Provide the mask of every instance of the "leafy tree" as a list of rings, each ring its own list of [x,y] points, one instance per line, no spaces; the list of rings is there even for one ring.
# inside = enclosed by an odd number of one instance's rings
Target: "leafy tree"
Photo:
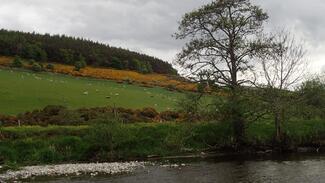
[[[140,71],[141,71],[141,64],[139,60],[137,59],[133,59],[129,61],[129,67],[131,70]]]
[[[84,57],[81,55],[79,55],[78,61],[75,62],[74,67],[75,65],[75,70],[78,71],[82,70],[81,69],[86,67],[87,65],[87,64]]]
[[[74,51],[73,51],[69,49],[60,49],[60,56],[62,60],[65,64],[73,64],[74,62]]]
[[[145,61],[147,62],[142,62],[143,64],[143,68],[145,68],[145,69],[143,73],[152,73],[153,71],[152,67],[150,63],[151,62]]]
[[[20,57],[19,56],[15,56],[15,57],[11,64],[12,67],[20,68],[24,65],[23,64]]]
[[[123,63],[119,60],[120,59],[116,57],[112,57],[111,66],[112,68],[119,69],[124,69]]]
[[[215,85],[228,88],[230,91],[229,102],[230,100],[231,121],[233,125],[234,133],[238,147],[239,149],[245,140],[245,121],[241,110],[240,95],[241,87],[245,84],[249,84],[253,82],[246,74],[253,69],[254,65],[253,58],[262,51],[266,44],[263,40],[259,39],[258,35],[262,32],[263,24],[268,18],[268,15],[259,7],[251,4],[249,0],[223,0],[221,1],[214,1],[198,9],[184,15],[180,23],[178,33],[175,34],[176,39],[184,39],[189,41],[178,55],[177,63],[184,68],[190,71],[193,77],[199,74],[204,75],[207,80],[212,80]]]
[[[150,73],[152,72],[152,68],[149,62],[139,62],[139,65],[137,71],[138,71],[145,74]]]
[[[302,114],[304,118],[308,118],[309,119],[313,117],[318,116],[324,119],[325,117],[325,83],[320,77],[316,77],[306,81],[299,87],[297,91],[302,102],[299,108],[300,108],[300,114]]]
[[[22,55],[24,58],[33,59],[37,61],[42,61],[42,62],[47,60],[47,53],[41,48],[36,44],[26,44],[24,47]]]

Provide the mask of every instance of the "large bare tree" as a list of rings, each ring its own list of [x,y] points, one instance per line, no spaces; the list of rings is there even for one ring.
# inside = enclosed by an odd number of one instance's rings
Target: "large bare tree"
[[[251,4],[249,0],[217,0],[198,9],[186,14],[181,21],[179,26],[179,30],[175,38],[189,41],[178,55],[177,63],[189,71],[193,75],[197,74],[204,75],[211,80],[213,84],[220,86],[226,87],[230,89],[230,95],[231,107],[230,111],[232,115],[231,119],[233,124],[235,136],[238,144],[241,144],[244,140],[245,121],[242,116],[240,109],[238,100],[240,87],[253,81],[246,76],[247,72],[253,69],[255,63],[253,59],[262,49],[265,44],[258,36],[263,30],[263,23],[268,19],[268,15],[259,7]]]

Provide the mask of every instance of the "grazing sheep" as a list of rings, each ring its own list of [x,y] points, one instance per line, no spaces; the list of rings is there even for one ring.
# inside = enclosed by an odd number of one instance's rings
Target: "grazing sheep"
[[[82,94],[87,95],[90,93],[87,91],[86,91]]]

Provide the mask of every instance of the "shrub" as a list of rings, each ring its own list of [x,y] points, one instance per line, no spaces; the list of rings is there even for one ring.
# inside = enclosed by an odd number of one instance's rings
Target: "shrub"
[[[43,66],[42,65],[38,63],[34,63],[31,67],[31,70],[35,72],[39,72],[43,71]]]
[[[54,65],[49,63],[49,64],[46,65],[46,69],[51,70],[51,71],[54,70]]]
[[[61,110],[59,114],[51,117],[47,123],[49,124],[56,125],[79,125],[84,123],[83,119],[82,119],[81,115],[78,111],[70,110]]]
[[[45,148],[40,150],[36,153],[35,157],[38,162],[47,163],[51,163],[58,162],[62,159],[62,155],[56,152],[54,148],[52,147],[47,147],[49,148]]]
[[[31,67],[35,62],[35,60],[34,59],[30,59],[29,61],[28,59],[28,63]]]
[[[58,105],[48,105],[50,106],[46,106],[42,111],[44,113],[48,115],[49,116],[58,115],[61,111],[66,110],[66,107]]]
[[[116,123],[108,124],[103,123],[99,123],[94,125],[89,129],[88,135],[85,138],[86,142],[88,142],[88,149],[87,147],[85,158],[90,159],[95,159],[108,160],[109,156],[109,155],[113,150],[113,132],[114,132],[116,128]]]
[[[167,90],[171,91],[175,91],[176,89],[176,87],[174,86],[175,85],[169,84],[166,86]]]
[[[141,112],[140,110],[140,115],[144,117],[150,118],[154,118],[158,116],[160,114],[153,108],[144,108],[144,110],[143,108]]]
[[[202,114],[202,110],[206,109],[205,108],[203,105],[202,97],[203,95],[195,93],[187,93],[185,96],[178,101],[177,102],[177,106],[180,112],[182,112],[186,114],[188,118],[188,120],[194,120],[199,119],[201,114]]]
[[[11,65],[13,67],[20,68],[24,65],[23,64],[20,57],[18,56],[16,56],[12,62]]]
[[[2,147],[0,145],[0,164],[4,164],[2,163],[10,161],[15,161],[16,152],[12,149],[8,147],[4,147],[6,146]]]
[[[131,79],[129,78],[125,78],[127,79],[124,79],[124,82],[128,84],[133,84],[135,82]]]
[[[180,116],[178,112],[172,111],[164,111],[160,113],[160,118],[165,121],[172,121],[177,120]]]
[[[80,137],[70,136],[64,136],[66,137],[61,137],[55,140],[54,143],[55,148],[56,152],[60,154],[60,156],[61,154],[64,161],[71,160],[79,160],[81,157],[85,147]]]

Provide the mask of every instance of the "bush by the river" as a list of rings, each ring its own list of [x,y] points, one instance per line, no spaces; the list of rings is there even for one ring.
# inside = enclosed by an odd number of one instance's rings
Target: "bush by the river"
[[[142,123],[124,124],[119,121],[113,120],[98,120],[91,125],[81,126],[49,126],[45,127],[35,126],[7,127],[0,127],[0,164],[17,165],[23,165],[76,162],[126,160],[132,158],[145,158],[151,156],[161,156],[176,155],[190,153],[198,153],[208,150],[222,150],[231,149],[233,143],[233,139],[231,124],[226,122],[204,123]],[[324,151],[325,129],[325,121],[320,120],[300,121],[288,121],[284,127],[286,138],[286,143],[290,143],[290,148],[295,148],[301,146],[312,146]],[[257,151],[272,147],[274,130],[272,122],[264,121],[250,124],[247,129],[247,146]]]

